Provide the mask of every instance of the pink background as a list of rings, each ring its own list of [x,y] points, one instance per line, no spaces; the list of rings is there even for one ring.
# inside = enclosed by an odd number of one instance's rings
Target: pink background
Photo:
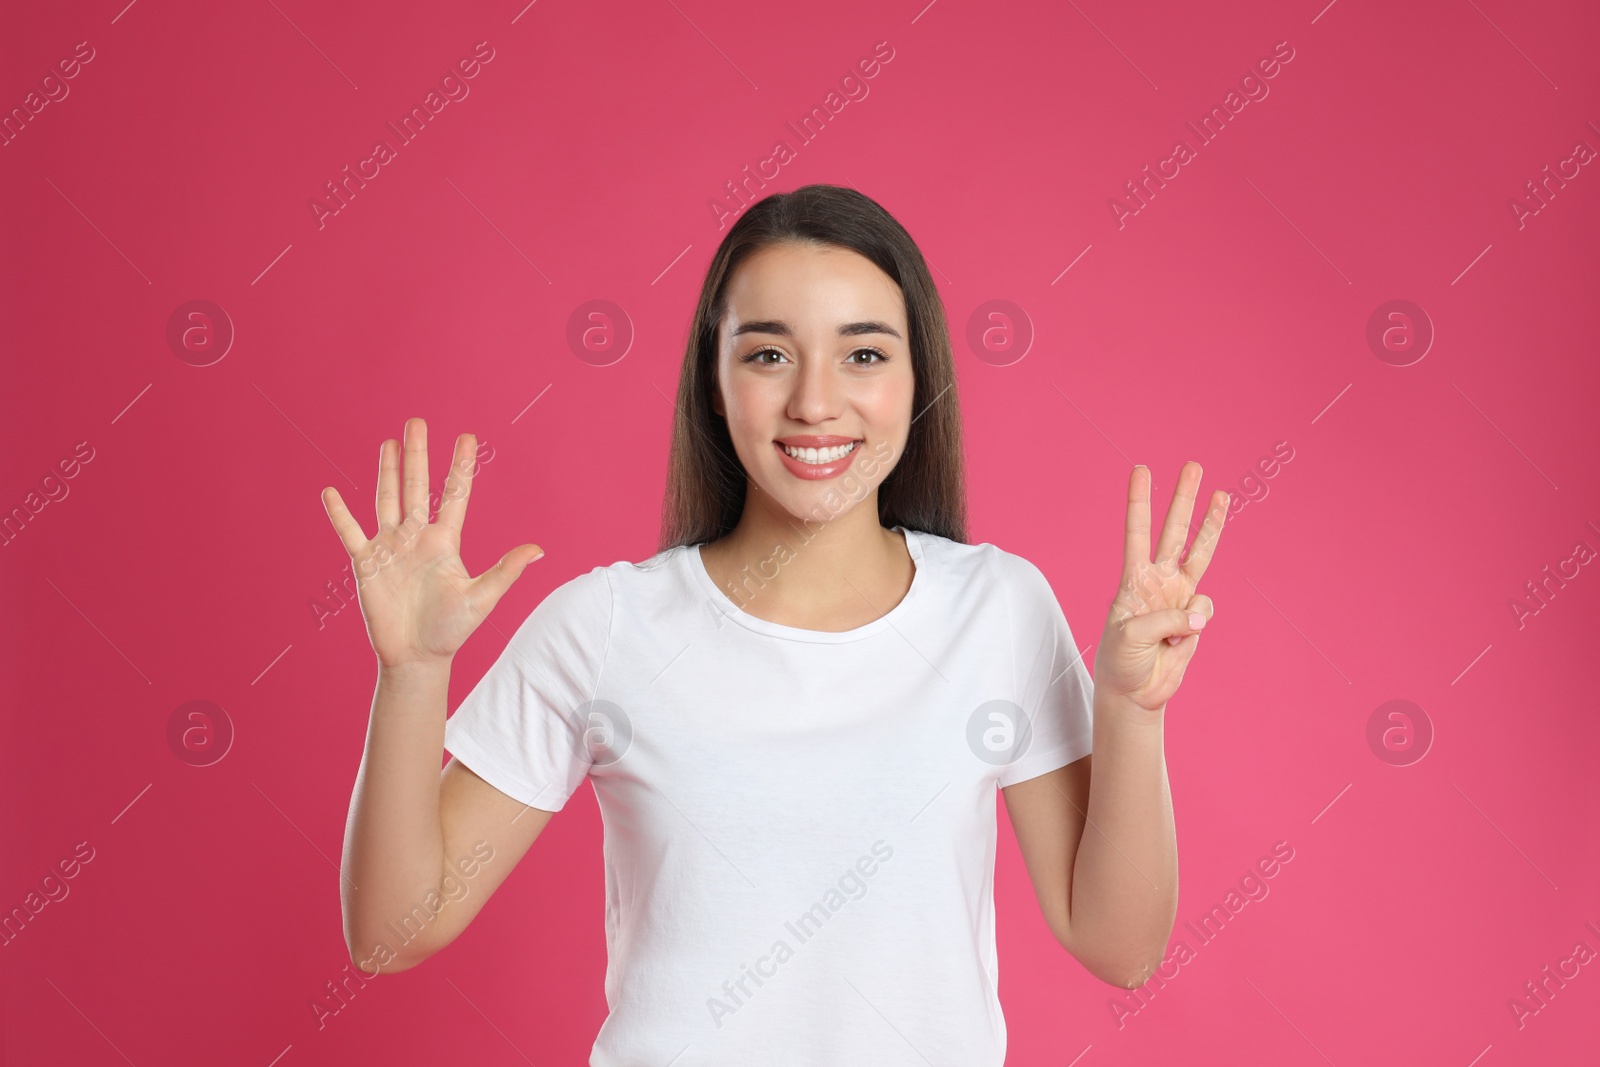
[[[316,618],[347,560],[317,497],[337,485],[370,532],[378,443],[414,414],[429,419],[436,476],[463,430],[494,448],[474,492],[463,555],[475,573],[524,540],[547,551],[457,658],[452,708],[548,590],[592,566],[654,552],[675,383],[698,284],[723,230],[711,204],[784,138],[796,152],[764,191],[820,181],[854,185],[897,215],[933,263],[955,337],[971,469],[971,535],[1033,559],[1050,578],[1082,646],[1096,642],[1120,563],[1123,495],[1132,463],[1152,466],[1161,514],[1184,459],[1242,499],[1204,583],[1217,615],[1166,721],[1182,861],[1178,938],[1282,840],[1295,857],[1136,1014],[1053,942],[1040,916],[1003,811],[996,891],[1011,1064],[1544,1064],[1592,1061],[1600,1038],[1600,961],[1586,964],[1540,1006],[1523,988],[1585,945],[1600,952],[1594,619],[1600,606],[1595,367],[1600,167],[1562,161],[1600,147],[1600,28],[1592,5],[1507,3],[1141,5],[820,2],[773,11],[725,3],[182,4],[14,5],[0,43],[0,104],[9,114],[85,39],[95,55],[0,151],[4,227],[3,509],[67,489],[0,544],[5,694],[1,909],[17,908],[82,841],[94,855],[0,953],[4,1062],[95,1064],[583,1063],[604,1013],[600,818],[583,788],[463,938],[423,966],[332,998],[344,966],[336,868],[375,672],[357,607]],[[190,699],[220,704],[237,734],[223,760],[191,767],[168,746],[168,719]],[[221,306],[237,336],[220,362],[194,367],[167,345],[168,319],[195,298]],[[1423,359],[1396,367],[1367,344],[1368,321],[1389,300],[1413,301],[1436,333]],[[619,304],[634,330],[625,356],[582,359],[567,343],[569,318],[593,298]],[[1404,766],[1366,734],[1374,709],[1396,698],[1417,704],[1435,734],[1425,757]],[[495,55],[410,145],[387,129],[482,40]],[[810,144],[789,128],[883,40],[894,55]],[[1034,335],[1024,358],[968,346],[968,321],[989,300],[1013,301]],[[1294,55],[1210,144],[1189,129],[1283,40]],[[382,137],[398,155],[320,228],[307,203]],[[1120,227],[1109,204],[1183,138],[1196,155]],[[1520,223],[1512,204],[1548,166],[1577,173]],[[1569,576],[1519,621],[1512,604],[1546,569]],[[94,457],[65,481],[44,481],[85,440]],[[1280,441],[1294,458],[1251,479]]]

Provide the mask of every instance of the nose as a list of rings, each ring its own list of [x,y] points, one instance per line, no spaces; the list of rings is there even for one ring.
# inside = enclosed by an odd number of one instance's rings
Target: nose
[[[792,378],[793,386],[786,413],[796,421],[811,423],[823,423],[841,415],[843,390],[839,376],[827,358],[802,357],[798,371]]]

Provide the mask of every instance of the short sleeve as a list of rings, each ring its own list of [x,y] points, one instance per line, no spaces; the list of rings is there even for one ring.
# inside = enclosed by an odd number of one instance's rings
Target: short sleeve
[[[1029,720],[1030,738],[1021,756],[1001,770],[997,783],[1002,788],[1033,778],[1076,761],[1092,751],[1093,682],[1062,609],[1046,577],[1032,562],[997,548],[996,555],[1011,622],[1010,644],[1018,703]]]
[[[593,700],[609,645],[612,605],[610,581],[606,568],[598,567],[553,589],[521,624],[499,656],[446,722],[443,748],[499,791],[529,806],[559,812],[590,770],[590,757],[583,738],[587,702]]]

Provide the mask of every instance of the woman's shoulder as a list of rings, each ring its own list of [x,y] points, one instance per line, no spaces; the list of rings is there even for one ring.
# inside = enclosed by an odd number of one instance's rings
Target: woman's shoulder
[[[1037,576],[1042,578],[1042,572],[1028,559],[990,542],[965,543],[926,531],[909,531],[914,535],[923,554],[934,569],[962,574],[981,581],[1012,583],[1032,581]]]
[[[679,569],[669,565],[681,548],[664,550],[640,561],[624,559],[608,564],[597,564],[564,578],[558,578],[519,625],[518,633],[523,643],[548,639],[553,634],[565,639],[605,642],[609,639],[620,608],[623,614],[653,611],[648,602],[672,603],[675,591],[669,587],[677,578]],[[522,580],[527,581],[548,556],[527,571]]]
[[[659,551],[643,560],[621,559],[608,564],[597,564],[566,579],[555,586],[549,594],[563,593],[568,599],[591,598],[604,594],[609,595],[618,587],[632,588],[660,584],[673,570],[671,565],[682,552],[688,551],[684,545]]]

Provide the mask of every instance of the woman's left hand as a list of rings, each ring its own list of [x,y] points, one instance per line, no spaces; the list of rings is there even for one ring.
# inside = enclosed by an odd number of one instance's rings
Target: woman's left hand
[[[1201,528],[1187,556],[1180,562],[1203,469],[1191,460],[1181,469],[1153,560],[1150,551],[1150,471],[1137,465],[1130,477],[1123,574],[1095,657],[1094,687],[1127,699],[1149,712],[1160,712],[1177,689],[1198,646],[1199,632],[1214,612],[1210,598],[1195,592],[1212,556],[1230,501],[1229,494],[1219,489],[1212,494]]]

